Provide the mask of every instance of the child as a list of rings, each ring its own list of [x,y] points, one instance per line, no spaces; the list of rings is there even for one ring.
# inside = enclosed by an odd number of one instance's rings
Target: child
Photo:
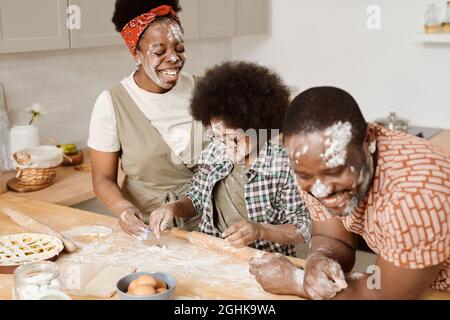
[[[283,147],[270,139],[268,133],[279,132],[283,122],[283,118],[289,104],[289,91],[278,76],[266,68],[252,63],[240,62],[227,62],[213,68],[208,71],[195,90],[191,103],[191,111],[194,118],[211,127],[210,144],[200,157],[198,173],[192,179],[186,196],[177,201],[165,205],[151,214],[150,226],[157,236],[166,229],[174,217],[188,218],[198,215],[203,216],[199,231],[223,238],[235,247],[243,247],[249,245],[258,249],[295,256],[295,244],[310,241],[310,222],[307,210],[299,195],[286,152]]]

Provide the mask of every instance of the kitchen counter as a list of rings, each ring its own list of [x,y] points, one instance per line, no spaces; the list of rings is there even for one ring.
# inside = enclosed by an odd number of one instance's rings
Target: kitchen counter
[[[72,167],[62,167],[58,167],[54,185],[39,191],[24,193],[19,193],[8,191],[5,194],[13,195],[21,198],[30,199],[51,203],[67,206],[72,206],[92,199],[96,197],[93,188],[90,171],[79,171]],[[5,173],[0,176],[0,184],[4,183],[15,176],[15,172],[8,172],[10,173]],[[89,153],[87,149],[83,150],[84,156],[84,164],[89,164],[90,162]],[[123,181],[123,174],[121,170],[119,170],[119,181]]]
[[[441,131],[430,139],[430,143],[431,142],[434,144],[450,149],[450,129],[446,129]]]

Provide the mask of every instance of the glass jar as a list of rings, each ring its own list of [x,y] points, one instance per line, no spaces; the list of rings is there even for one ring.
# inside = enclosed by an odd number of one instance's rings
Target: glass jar
[[[447,13],[445,18],[443,22],[442,23],[442,31],[450,33],[450,1],[448,1],[447,4]]]
[[[52,299],[66,299],[67,295],[66,295],[60,291],[62,286],[59,277],[60,272],[58,265],[52,262],[45,261],[45,262],[34,263],[23,265],[17,268],[14,273],[14,287],[13,296],[15,300],[29,300]]]
[[[429,5],[425,14],[425,21],[424,25],[426,33],[436,33],[440,31],[441,31],[441,23],[439,22],[438,15],[438,10],[435,4],[429,4]]]

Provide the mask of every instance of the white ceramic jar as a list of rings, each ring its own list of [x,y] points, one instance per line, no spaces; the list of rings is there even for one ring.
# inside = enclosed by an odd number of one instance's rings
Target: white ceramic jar
[[[33,148],[40,145],[40,141],[38,128],[33,125],[16,125],[11,128],[10,134],[11,148],[11,155],[18,151],[29,148]]]

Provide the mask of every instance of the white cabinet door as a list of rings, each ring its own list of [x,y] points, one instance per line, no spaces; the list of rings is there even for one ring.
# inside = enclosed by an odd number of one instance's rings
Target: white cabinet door
[[[179,14],[182,26],[184,30],[184,38],[188,40],[195,39],[199,39],[200,35],[200,0],[180,0],[180,5],[182,10]]]
[[[236,9],[236,0],[200,0],[200,36],[202,39],[219,37],[230,37],[235,35]]]
[[[77,48],[96,47],[101,46],[122,44],[123,41],[119,33],[115,31],[115,27],[111,20],[113,15],[115,0],[69,0],[70,5],[78,5],[81,10],[81,25],[79,30],[71,30],[71,48]]]
[[[69,48],[70,44],[69,39],[69,32],[66,24],[67,16],[66,12],[67,8],[67,0],[0,0],[0,53],[4,53],[34,51]]]
[[[265,34],[267,33],[269,17],[269,5],[268,0],[237,0],[236,6],[236,35],[248,35]]]

